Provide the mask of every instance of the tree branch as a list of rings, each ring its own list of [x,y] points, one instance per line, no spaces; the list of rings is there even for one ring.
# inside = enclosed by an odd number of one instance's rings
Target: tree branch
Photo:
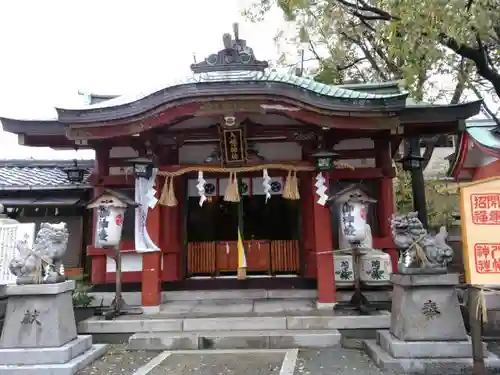
[[[393,16],[388,12],[384,10],[371,5],[363,0],[357,0],[355,4],[346,0],[331,0],[340,4],[349,9],[352,14],[361,19],[367,21],[380,20],[384,21],[399,20],[399,17]],[[366,12],[371,14],[365,14]]]
[[[494,88],[496,93],[500,96],[500,74],[490,67],[487,59],[483,52],[480,48],[475,48],[460,44],[454,39],[443,33],[439,37],[439,42],[461,56],[473,61],[476,67],[478,74],[489,81],[490,81]]]

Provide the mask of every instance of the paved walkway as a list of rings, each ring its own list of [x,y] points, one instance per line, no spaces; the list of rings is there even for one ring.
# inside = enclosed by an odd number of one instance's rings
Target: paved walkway
[[[112,345],[106,355],[78,373],[78,375],[162,375],[166,374],[175,375],[330,375],[334,374],[357,375],[373,375],[378,374],[403,375],[380,371],[369,359],[364,353],[355,350],[341,349],[301,350],[294,349],[288,350],[252,350],[206,351],[146,352],[127,352],[124,345]]]

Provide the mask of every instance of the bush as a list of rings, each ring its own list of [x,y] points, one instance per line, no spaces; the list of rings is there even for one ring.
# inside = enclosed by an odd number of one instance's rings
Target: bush
[[[90,306],[94,300],[93,296],[89,294],[92,288],[92,285],[89,285],[87,281],[88,279],[86,275],[80,275],[71,279],[75,280],[76,286],[74,291],[72,295],[74,308],[86,308]]]

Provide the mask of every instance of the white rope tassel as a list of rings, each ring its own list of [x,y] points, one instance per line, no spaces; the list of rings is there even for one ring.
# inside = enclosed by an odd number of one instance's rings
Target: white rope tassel
[[[317,203],[323,206],[325,205],[328,199],[328,195],[326,194],[327,188],[325,184],[326,180],[323,176],[321,172],[319,172],[316,177],[316,181],[315,185],[316,189],[316,194],[317,194],[319,198],[317,201]]]
[[[269,170],[265,169],[263,171],[263,180],[262,184],[264,189],[265,199],[266,204],[269,198],[270,200],[271,196],[271,192],[270,194],[271,188],[271,179],[269,176],[268,171]]]
[[[198,184],[196,185],[197,191],[198,189],[198,194],[200,197],[199,204],[201,208],[207,199],[207,198],[205,194],[205,187],[206,181],[203,176],[203,172],[199,170],[198,175]]]

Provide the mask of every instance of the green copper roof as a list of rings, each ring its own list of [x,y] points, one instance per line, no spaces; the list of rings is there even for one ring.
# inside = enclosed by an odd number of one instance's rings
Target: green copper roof
[[[367,91],[356,90],[345,88],[341,86],[327,85],[313,80],[309,78],[295,76],[271,71],[272,72],[263,72],[256,75],[251,79],[255,81],[278,82],[285,83],[314,92],[320,95],[340,98],[353,99],[370,99],[393,98],[402,97],[407,95],[399,92],[386,94],[374,93]],[[249,79],[243,79],[244,81]]]
[[[223,83],[246,83],[257,82],[280,83],[286,84],[309,91],[319,96],[334,98],[339,99],[369,101],[371,100],[384,101],[394,99],[404,99],[407,95],[406,93],[396,92],[392,92],[385,94],[354,90],[340,86],[328,85],[317,82],[309,78],[301,77],[267,70],[263,72],[255,71],[229,71],[221,72],[199,73],[171,82],[153,87],[132,95],[124,95],[92,105],[75,108],[63,108],[73,110],[82,110],[96,108],[107,108],[131,103],[145,98],[157,92],[171,88],[196,84]]]
[[[497,127],[493,120],[487,119],[474,119],[466,121],[466,130],[469,135],[477,142],[485,147],[495,149],[500,149],[500,137],[496,133],[492,131]]]

